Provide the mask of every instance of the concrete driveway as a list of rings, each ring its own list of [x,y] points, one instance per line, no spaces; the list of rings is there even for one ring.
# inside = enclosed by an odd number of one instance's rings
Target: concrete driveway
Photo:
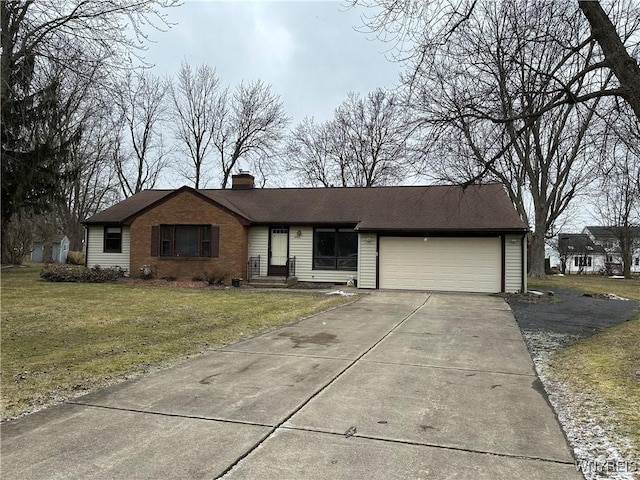
[[[561,429],[535,375],[531,360],[508,305],[501,298],[477,295],[376,291],[352,304],[306,319],[297,324],[193,358],[175,367],[89,395],[2,426],[2,479],[218,478],[237,479],[401,479],[416,478],[501,479],[579,479]]]

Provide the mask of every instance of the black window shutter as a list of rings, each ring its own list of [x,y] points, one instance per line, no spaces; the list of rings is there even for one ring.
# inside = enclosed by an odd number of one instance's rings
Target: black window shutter
[[[219,227],[217,226],[211,225],[211,246],[210,250],[211,254],[211,257],[218,257],[219,255]]]
[[[151,256],[159,256],[160,228],[157,224],[151,227]]]

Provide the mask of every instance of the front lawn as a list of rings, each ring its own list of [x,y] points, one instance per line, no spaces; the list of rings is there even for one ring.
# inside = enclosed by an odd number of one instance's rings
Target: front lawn
[[[640,312],[632,319],[588,338],[583,339],[568,347],[555,352],[549,359],[550,372],[556,380],[563,382],[575,392],[579,392],[582,406],[587,409],[594,405],[602,407],[591,410],[589,415],[595,425],[608,425],[631,441],[630,449],[637,462],[640,457]],[[640,280],[609,279],[605,277],[572,275],[563,277],[549,277],[543,280],[530,280],[530,287],[543,290],[550,290],[563,287],[596,294],[611,293],[630,299],[640,300]]]
[[[39,267],[3,269],[2,273],[1,350],[2,418],[12,417],[55,402],[81,394],[91,389],[120,381],[158,367],[166,366],[210,348],[216,348],[294,321],[300,318],[351,301],[353,297],[331,296],[315,292],[292,292],[240,289],[220,289],[114,284],[51,283],[39,280]]]
[[[553,290],[556,288],[570,288],[584,292],[599,294],[615,293],[620,296],[640,301],[640,279],[614,279],[597,275],[568,275],[564,276],[548,276],[543,279],[529,278],[528,283],[529,289],[538,290]]]

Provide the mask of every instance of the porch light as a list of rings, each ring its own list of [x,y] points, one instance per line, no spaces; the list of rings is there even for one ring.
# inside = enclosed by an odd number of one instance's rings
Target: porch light
[[[301,230],[298,230],[296,233],[296,235],[299,239],[302,235],[302,234]]]

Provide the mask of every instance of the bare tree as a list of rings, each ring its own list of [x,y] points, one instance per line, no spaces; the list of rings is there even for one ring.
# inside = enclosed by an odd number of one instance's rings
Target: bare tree
[[[564,5],[572,12],[580,11],[591,27],[590,33],[581,35],[576,41],[566,45],[566,51],[556,59],[558,68],[562,68],[565,62],[573,62],[575,57],[585,56],[585,52],[593,48],[593,43],[598,42],[600,55],[592,56],[591,61],[571,78],[555,77],[554,71],[546,72],[555,87],[555,95],[549,97],[536,113],[541,113],[564,103],[572,104],[604,96],[617,96],[625,99],[633,108],[636,118],[640,120],[640,67],[633,56],[637,56],[637,50],[630,55],[624,43],[637,47],[637,42],[629,41],[637,32],[639,13],[639,6],[632,0],[609,1],[606,12],[598,0],[579,0],[574,4]],[[446,52],[452,36],[476,27],[470,21],[487,2],[480,0],[436,0],[427,2],[420,0],[349,0],[350,5],[359,5],[369,8],[373,13],[363,16],[366,29],[375,32],[380,38],[393,44],[390,54],[396,60],[410,65],[404,80],[409,86],[420,79],[420,70],[425,68],[438,56]],[[595,72],[607,77],[611,71],[615,74],[619,84],[611,83],[606,90],[597,85],[593,90],[584,89],[585,80]],[[545,30],[532,30],[531,34],[536,36],[539,42],[547,41]],[[537,0],[535,8],[548,9],[553,0]],[[550,23],[566,20],[560,17],[549,17]]]
[[[163,132],[167,118],[165,97],[167,90],[166,83],[148,72],[141,73],[128,73],[116,97],[116,104],[118,108],[118,116],[117,125],[119,129],[118,136],[115,140],[116,148],[113,152],[113,161],[122,193],[126,198],[145,188],[153,188],[162,172],[168,164],[170,151],[165,145]]]
[[[205,175],[205,161],[211,150],[213,137],[225,102],[226,96],[225,91],[220,92],[220,81],[214,69],[208,65],[202,64],[194,70],[187,62],[183,61],[175,82],[170,82],[170,94],[175,114],[174,131],[176,137],[182,144],[192,164],[186,170],[182,165],[177,166],[179,173],[194,183],[195,189],[206,185],[208,179]]]
[[[578,5],[590,24],[592,37],[597,41],[601,48],[605,59],[600,65],[592,65],[591,68],[606,68],[612,70],[619,82],[619,87],[609,92],[625,99],[635,113],[636,119],[640,122],[640,67],[637,61],[628,52],[610,17],[603,9],[599,1],[589,0],[579,0]],[[633,20],[635,15],[636,27],[638,20],[638,8],[630,8],[629,14]]]
[[[281,99],[271,91],[271,87],[258,80],[252,82],[239,84],[232,95],[226,90],[220,95],[218,111],[213,132],[213,142],[217,155],[221,187],[226,188],[233,170],[239,166],[239,162],[243,159],[248,162],[262,160],[261,169],[265,168],[264,159],[276,159],[273,154],[283,136],[283,132],[290,120],[285,113]]]
[[[104,72],[131,66],[130,56],[144,47],[145,35],[143,25],[166,26],[162,8],[177,4],[176,0],[113,0],[109,2],[98,0],[71,0],[62,2],[55,0],[8,0],[0,2],[1,46],[0,73],[0,99],[2,142],[2,225],[17,213],[25,214],[49,211],[59,196],[63,171],[62,164],[66,161],[68,148],[77,139],[78,131],[68,131],[69,137],[47,135],[49,122],[56,116],[65,91],[105,80]],[[47,73],[52,70],[67,70],[75,75],[54,76]],[[78,82],[75,86],[67,82]]]
[[[502,182],[523,219],[533,227],[531,239],[531,274],[544,276],[544,246],[553,226],[574,199],[594,178],[588,166],[596,155],[592,145],[600,139],[593,128],[599,121],[595,111],[606,111],[605,103],[616,81],[609,70],[599,68],[604,57],[589,33],[589,25],[576,7],[553,1],[526,2],[501,2],[477,0],[472,2],[431,2],[419,5],[413,2],[386,3],[378,26],[387,28],[395,20],[399,39],[413,39],[421,47],[409,49],[407,60],[410,67],[403,78],[408,91],[408,103],[415,107],[419,121],[430,137],[438,139],[437,150],[425,167],[435,166],[438,178],[465,184],[486,180]],[[427,10],[435,15],[420,17],[416,14]],[[629,22],[628,38],[637,26]],[[402,9],[411,5],[417,10]]]
[[[361,98],[358,94],[350,93],[346,101],[337,108],[333,124],[333,129],[337,138],[333,145],[339,155],[349,161],[344,162],[344,178],[348,184],[366,187],[396,183],[406,175],[407,146],[409,129],[406,109],[396,94],[379,89],[368,94],[366,98]]]
[[[640,250],[640,124],[628,121],[629,117],[624,113],[619,113],[607,127],[604,136],[606,140],[601,150],[600,175],[597,191],[593,194],[595,211],[603,225],[607,226],[617,241],[618,253],[622,262],[624,278],[631,278],[631,269],[634,251]]]
[[[305,117],[289,134],[284,153],[284,161],[287,169],[296,176],[299,184],[306,186],[319,187],[329,187],[335,184],[339,184],[339,178],[337,174],[332,153],[331,138],[328,123],[317,124],[312,117]]]
[[[84,230],[80,222],[98,211],[120,200],[117,177],[113,162],[114,150],[114,127],[109,105],[98,104],[83,125],[81,139],[70,148],[68,159],[68,174],[63,178],[61,199],[55,211],[60,232],[65,234],[69,238],[71,250],[82,250]]]
[[[363,98],[354,93],[349,93],[347,99],[336,109],[334,117],[331,121],[318,125],[311,119],[306,119],[296,127],[289,137],[287,151],[287,161],[290,169],[298,175],[298,180],[304,184],[330,186],[334,185],[367,187],[394,184],[406,177],[409,152],[408,145],[410,130],[405,107],[396,94],[378,89]]]

